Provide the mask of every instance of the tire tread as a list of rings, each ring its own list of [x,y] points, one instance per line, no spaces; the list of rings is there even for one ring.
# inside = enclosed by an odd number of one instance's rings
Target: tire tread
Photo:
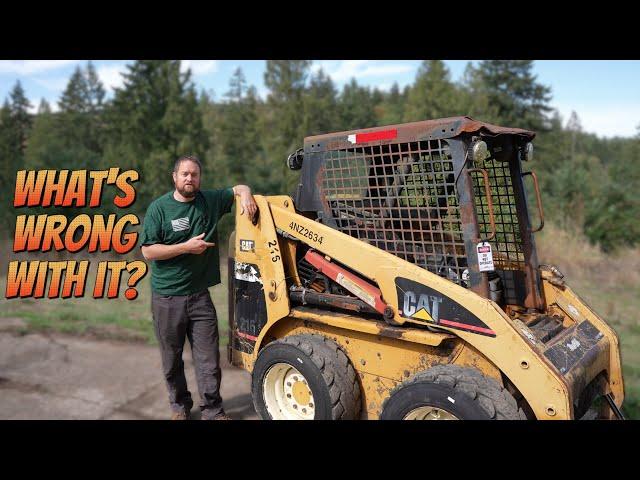
[[[329,391],[331,402],[332,419],[343,420],[357,419],[361,409],[361,391],[355,370],[344,351],[331,339],[318,334],[291,335],[273,343],[283,343],[297,348],[310,358],[313,363],[320,371]]]
[[[395,392],[409,385],[420,382],[426,382],[446,385],[475,402],[486,412],[490,419],[505,420],[526,420],[527,418],[523,410],[518,405],[513,396],[501,385],[495,379],[485,376],[477,369],[450,364],[437,365],[423,372],[417,374],[410,379],[397,385],[383,404],[382,408],[383,412],[389,399]]]

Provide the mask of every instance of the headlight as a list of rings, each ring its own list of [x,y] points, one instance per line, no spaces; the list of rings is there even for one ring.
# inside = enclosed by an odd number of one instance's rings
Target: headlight
[[[304,158],[304,149],[300,148],[293,153],[288,156],[287,163],[288,167],[292,170],[297,170],[301,169]]]
[[[484,160],[487,156],[488,150],[486,142],[482,141],[478,141],[473,144],[472,151],[472,158],[474,162],[479,162]]]

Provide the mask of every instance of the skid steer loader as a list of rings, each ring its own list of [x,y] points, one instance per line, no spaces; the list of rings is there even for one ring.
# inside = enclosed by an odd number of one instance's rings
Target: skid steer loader
[[[463,116],[307,137],[302,147],[287,158],[289,167],[301,173],[294,196],[254,196],[260,213],[253,221],[238,213],[229,245],[229,362],[251,372],[253,404],[262,419],[543,419],[622,418],[623,384],[618,340],[614,331],[569,288],[556,266],[539,264],[533,234],[543,228],[544,218],[536,174],[522,169],[533,154],[533,131],[495,126]],[[538,212],[530,218],[524,181],[531,177]]]

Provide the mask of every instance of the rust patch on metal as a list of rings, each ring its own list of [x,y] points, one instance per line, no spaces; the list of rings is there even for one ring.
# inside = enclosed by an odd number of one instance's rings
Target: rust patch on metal
[[[363,134],[393,129],[397,129],[397,137],[393,142],[413,142],[428,139],[453,138],[462,134],[474,134],[495,136],[503,134],[520,136],[529,141],[536,137],[534,132],[518,128],[503,127],[472,119],[467,116],[459,116],[393,125],[356,130],[344,131],[306,137],[304,142],[311,144],[324,143],[325,147],[331,149],[351,148],[354,144],[348,141],[348,137],[355,132]],[[364,145],[374,144],[379,145],[390,143],[386,139],[360,143]]]
[[[403,333],[408,330],[405,328],[394,327],[387,324],[384,324],[380,322],[376,322],[379,329],[379,333],[381,336],[398,339],[402,338]]]

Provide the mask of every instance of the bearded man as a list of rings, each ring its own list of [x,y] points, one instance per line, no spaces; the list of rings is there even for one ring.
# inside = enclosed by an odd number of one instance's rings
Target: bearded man
[[[169,395],[173,420],[189,420],[193,401],[187,386],[182,357],[186,337],[190,342],[200,398],[201,419],[206,420],[229,420],[223,409],[220,391],[221,376],[217,316],[208,288],[220,283],[220,279],[217,225],[221,217],[230,211],[236,195],[240,200],[241,214],[247,213],[252,219],[258,210],[249,187],[244,185],[215,190],[200,190],[202,164],[196,156],[182,156],[174,163],[173,178],[175,189],[154,200],[149,206],[144,219],[141,241],[142,254],[151,264],[152,311],[154,328],[160,347],[163,371]]]

